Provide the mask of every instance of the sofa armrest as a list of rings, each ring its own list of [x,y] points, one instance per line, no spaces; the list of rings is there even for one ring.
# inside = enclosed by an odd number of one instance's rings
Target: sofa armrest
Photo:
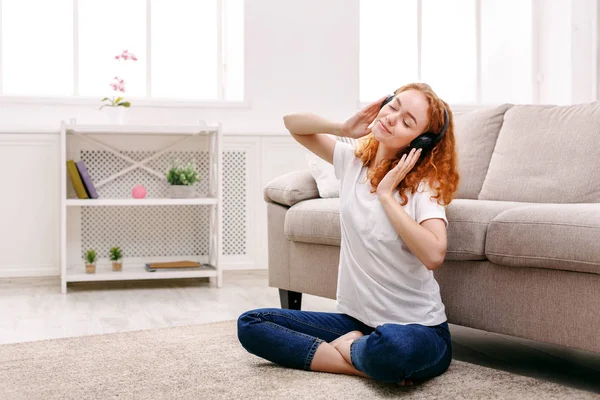
[[[276,203],[287,206],[291,206],[301,201],[309,199],[318,198],[319,194],[316,182],[311,174],[309,169],[305,169],[291,172],[278,177],[268,183],[264,189],[264,201],[269,202]]]

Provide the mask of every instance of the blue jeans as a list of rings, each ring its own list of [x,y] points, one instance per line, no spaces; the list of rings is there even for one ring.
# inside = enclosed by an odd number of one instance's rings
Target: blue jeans
[[[238,338],[243,347],[252,354],[285,367],[310,370],[312,360],[319,345],[323,342],[330,342],[348,332],[358,330],[365,335],[354,341],[350,350],[353,367],[374,379],[386,382],[399,382],[405,379],[422,380],[440,375],[448,369],[452,356],[451,337],[447,322],[436,326],[386,324],[373,328],[346,314],[307,311],[273,308],[264,308],[245,312],[238,319]]]

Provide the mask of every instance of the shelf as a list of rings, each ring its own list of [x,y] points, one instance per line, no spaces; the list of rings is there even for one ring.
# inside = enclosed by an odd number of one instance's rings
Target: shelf
[[[218,125],[158,125],[154,124],[150,125],[132,125],[122,124],[118,125],[108,124],[66,124],[65,126],[67,133],[94,134],[147,134],[170,135],[207,135],[211,133],[215,133],[218,129]]]
[[[61,292],[66,295],[68,282],[142,280],[214,277],[217,288],[222,286],[223,225],[223,141],[221,123],[207,123],[200,121],[190,124],[86,124],[61,122],[60,148],[61,172],[61,192],[60,254]],[[206,222],[209,238],[207,253],[201,258],[213,265],[209,268],[193,270],[189,269],[146,271],[144,256],[126,259],[122,271],[112,271],[112,265],[101,258],[94,274],[87,274],[81,255],[82,248],[104,248],[121,243],[126,253],[137,244],[135,235],[146,234],[144,220],[129,229],[130,223],[122,231],[114,222],[119,213],[129,214],[136,210],[145,214],[149,222],[162,227],[164,215],[161,207],[139,209],[148,206],[176,206],[171,211],[179,211],[168,224],[177,230],[179,219],[197,218],[196,224],[181,234],[196,234],[195,225]],[[161,181],[165,179],[164,173],[149,166],[149,162],[164,156],[168,157],[180,151],[191,151],[195,157],[208,150],[208,190],[194,195],[203,197],[183,198],[155,197],[136,199],[129,195],[131,184],[127,179],[133,177],[137,183],[140,178],[129,174],[143,170]],[[67,161],[85,158],[83,152],[89,149],[102,152],[94,166],[99,171],[89,171],[106,177],[95,185],[99,188],[113,181],[121,191],[108,192],[96,199],[80,199],[68,190],[70,176],[67,167]],[[170,254],[190,251],[170,235],[167,248],[158,258],[149,256],[148,260],[168,261],[180,259]],[[90,207],[105,207],[116,206],[109,215],[102,216],[91,212]],[[92,228],[88,222],[98,221],[108,217],[110,225]],[[130,157],[127,152],[141,152],[142,156]],[[162,237],[155,229],[149,233]],[[155,196],[170,196],[165,194],[155,193]],[[93,229],[98,229],[91,235],[87,234]],[[121,209],[122,205],[135,208]],[[118,159],[119,163],[114,163],[113,157]],[[103,229],[111,230],[104,234]],[[195,254],[192,259],[200,258]]]
[[[112,264],[100,264],[96,266],[96,273],[92,274],[85,273],[85,266],[82,261],[81,265],[75,266],[71,266],[67,269],[66,282],[112,281],[133,280],[169,279],[186,278],[217,277],[217,270],[211,266],[210,269],[189,271],[181,270],[158,270],[155,272],[150,272],[146,271],[144,264],[123,264],[122,271],[112,271]]]
[[[66,205],[79,207],[86,206],[155,206],[178,205],[218,205],[218,198],[190,198],[182,199],[162,198],[140,199],[71,199],[66,199]]]

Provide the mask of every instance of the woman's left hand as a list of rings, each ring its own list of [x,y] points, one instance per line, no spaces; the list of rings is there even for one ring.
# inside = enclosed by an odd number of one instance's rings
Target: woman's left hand
[[[417,162],[421,153],[421,149],[416,150],[412,149],[408,155],[404,154],[396,166],[389,171],[381,181],[378,186],[376,192],[378,197],[387,196],[392,196],[394,191],[400,183]]]

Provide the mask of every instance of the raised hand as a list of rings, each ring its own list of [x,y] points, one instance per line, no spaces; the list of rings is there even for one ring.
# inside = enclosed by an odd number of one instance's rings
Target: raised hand
[[[379,184],[376,191],[378,196],[384,196],[393,195],[393,193],[396,188],[416,163],[421,155],[422,149],[417,149],[413,148],[408,154],[403,155],[397,165],[390,170],[384,177]]]
[[[348,137],[355,139],[368,135],[371,131],[370,125],[374,121],[380,110],[382,102],[387,98],[387,95],[370,104],[356,113],[355,115],[350,118],[342,125],[341,132],[341,136]]]

